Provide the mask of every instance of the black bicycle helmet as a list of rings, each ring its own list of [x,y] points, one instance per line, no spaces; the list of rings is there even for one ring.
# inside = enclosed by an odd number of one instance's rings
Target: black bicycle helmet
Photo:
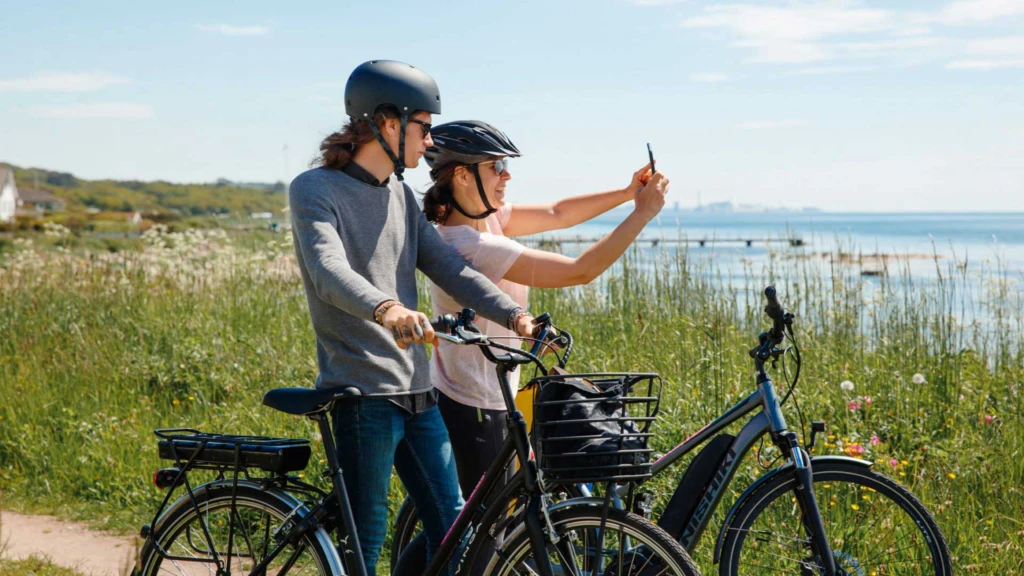
[[[403,181],[405,134],[409,115],[419,110],[435,114],[441,114],[440,94],[436,82],[425,72],[405,63],[387,60],[373,60],[360,65],[351,73],[345,88],[346,113],[356,120],[368,122],[376,138],[395,165],[395,176]],[[381,106],[394,106],[399,113],[401,125],[399,141],[400,157],[393,152],[382,136],[372,117]]]
[[[450,204],[466,217],[474,219],[482,219],[497,211],[491,206],[484,192],[477,165],[495,158],[521,156],[520,151],[503,132],[488,123],[470,120],[452,122],[432,127],[431,134],[434,145],[427,149],[424,156],[431,170],[431,178],[435,179],[441,168],[453,163],[470,166],[474,174],[480,197],[486,209],[482,214],[470,215],[458,204],[453,195],[449,200]]]

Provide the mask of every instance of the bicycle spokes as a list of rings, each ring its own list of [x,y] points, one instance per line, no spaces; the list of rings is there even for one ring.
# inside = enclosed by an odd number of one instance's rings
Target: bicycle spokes
[[[849,482],[824,481],[814,483],[815,493],[827,532],[838,574],[863,576],[874,575],[918,574],[933,572],[932,555],[921,531],[911,516],[891,500],[881,497],[873,488]],[[823,574],[822,559],[814,556],[810,539],[802,524],[796,496],[789,492],[769,503],[745,532],[746,543],[739,564],[747,574],[781,573]]]
[[[225,570],[230,566],[230,574],[248,574],[276,547],[275,531],[282,520],[264,510],[242,507],[232,513],[230,504],[216,507],[205,507],[201,518],[194,516],[186,525],[178,527],[174,536],[163,548],[173,558],[163,560],[155,573],[180,576],[216,575],[218,571],[215,556]],[[319,569],[308,551],[301,544],[296,548],[288,549],[271,561],[267,568],[267,575],[281,574],[286,570],[289,575],[320,574]],[[210,540],[204,535],[203,522],[209,530]],[[209,541],[213,542],[214,550],[210,549]]]

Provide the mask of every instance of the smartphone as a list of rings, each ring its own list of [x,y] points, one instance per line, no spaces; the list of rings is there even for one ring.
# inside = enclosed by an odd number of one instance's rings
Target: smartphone
[[[647,143],[647,148],[649,156],[651,171],[652,175],[652,177],[655,171],[655,163],[653,153],[651,148],[650,143]]]

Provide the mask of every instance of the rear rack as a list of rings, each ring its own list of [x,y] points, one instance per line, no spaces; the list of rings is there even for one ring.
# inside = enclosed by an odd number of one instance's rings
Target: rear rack
[[[234,470],[238,471],[253,468],[276,474],[302,470],[307,466],[311,453],[309,440],[255,436],[206,433],[190,428],[154,429],[154,433],[159,439],[159,458],[173,460],[180,469]]]

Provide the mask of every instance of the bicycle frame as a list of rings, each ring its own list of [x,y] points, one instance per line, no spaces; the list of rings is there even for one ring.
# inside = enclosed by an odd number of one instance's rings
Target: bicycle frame
[[[814,498],[810,457],[800,446],[797,434],[788,429],[774,385],[764,368],[764,359],[755,357],[757,372],[757,390],[733,406],[722,415],[695,433],[652,464],[652,474],[657,474],[745,415],[760,409],[742,428],[730,445],[726,453],[679,538],[680,543],[689,552],[693,551],[737,470],[740,462],[755,443],[767,432],[776,446],[789,457],[796,470],[798,485],[796,495],[805,529],[823,560],[826,575],[831,576],[835,574],[834,560],[817,503]]]
[[[766,433],[776,436],[787,431],[787,425],[775,392],[774,385],[770,378],[758,383],[757,390],[733,406],[718,418],[699,430],[653,463],[651,472],[656,475],[744,416],[760,408],[761,410],[745,424],[727,450],[724,460],[713,476],[712,480],[682,534],[680,542],[687,551],[693,550],[732,479],[740,462],[753,445]]]
[[[484,505],[490,501],[489,497],[503,476],[503,472],[510,457],[515,453],[520,463],[520,470],[506,486],[497,500],[501,501],[517,484],[523,484],[529,495],[526,508],[525,521],[529,537],[534,550],[546,550],[541,522],[543,497],[538,480],[538,470],[529,441],[529,437],[524,416],[516,407],[508,386],[509,365],[496,361],[499,382],[508,411],[506,418],[509,434],[498,453],[473,491],[461,512],[449,530],[424,574],[435,575],[443,573],[462,542],[462,536],[475,520],[488,510]],[[544,576],[552,576],[553,571],[546,555],[539,555],[537,569]],[[476,537],[473,533],[467,545]],[[491,361],[495,360],[492,354],[488,351]],[[481,522],[477,526],[484,527],[485,523]]]

